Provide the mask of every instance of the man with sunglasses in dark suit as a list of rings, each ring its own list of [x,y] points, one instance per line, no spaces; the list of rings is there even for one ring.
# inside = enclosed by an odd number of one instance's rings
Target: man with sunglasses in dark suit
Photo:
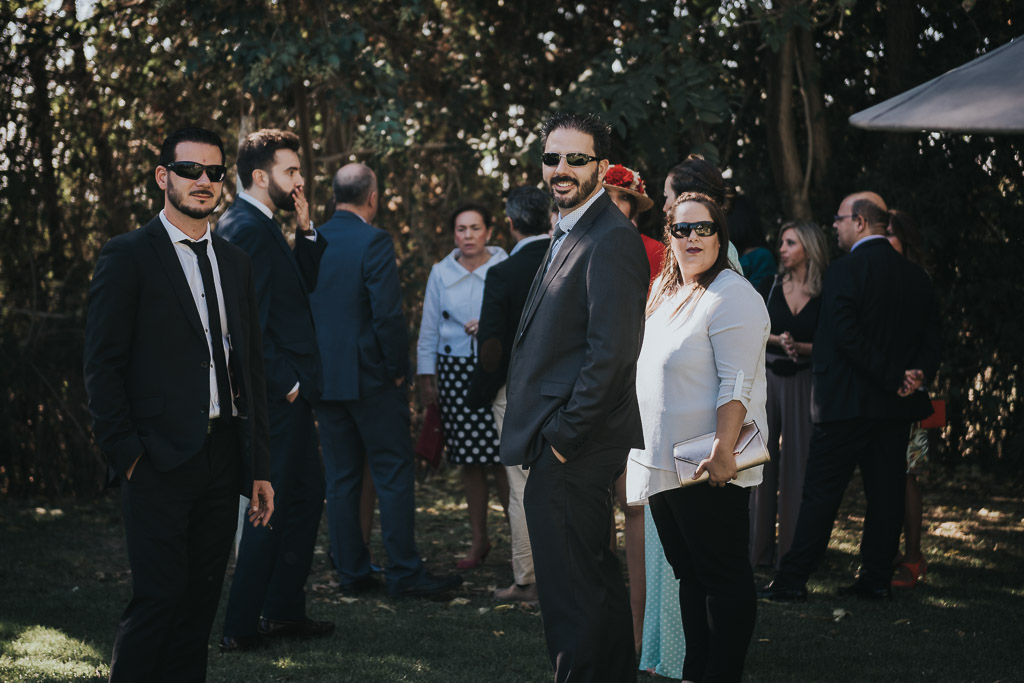
[[[121,479],[121,498],[132,577],[132,598],[122,617],[111,661],[110,681],[205,681],[208,640],[236,527],[239,493],[252,497],[248,518],[255,525],[266,526],[274,510],[274,493],[269,480],[269,436],[257,302],[249,259],[244,252],[211,233],[207,219],[219,203],[225,174],[223,146],[215,132],[187,127],[165,139],[154,178],[164,193],[164,210],[141,229],[110,239],[99,256],[90,290],[85,339],[85,379],[96,442],[109,460],[112,477]]]
[[[502,463],[530,468],[524,500],[547,645],[557,681],[636,681],[635,653],[629,600],[617,558],[610,548],[612,483],[624,470],[629,450],[644,445],[635,386],[636,365],[644,329],[644,309],[650,270],[639,233],[606,194],[601,184],[609,163],[610,128],[595,116],[557,112],[543,125],[543,175],[561,215],[549,250],[534,279],[514,341],[507,385],[507,409],[501,437]]]
[[[308,294],[316,287],[320,259],[328,243],[312,230],[298,153],[300,139],[292,132],[267,128],[248,135],[240,144],[236,167],[243,190],[218,222],[216,233],[247,252],[252,261],[261,326],[271,441],[271,471],[276,493],[276,512],[270,528],[244,528],[229,598],[220,648],[223,653],[256,649],[265,646],[264,636],[310,637],[326,635],[334,631],[334,622],[312,620],[306,615],[305,586],[309,574],[324,501],[325,485],[312,406],[322,391],[321,363]],[[275,210],[296,212],[295,247],[290,247],[273,215]]]

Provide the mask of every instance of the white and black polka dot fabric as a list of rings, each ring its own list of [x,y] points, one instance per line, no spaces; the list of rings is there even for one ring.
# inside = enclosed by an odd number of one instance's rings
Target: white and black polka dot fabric
[[[437,354],[437,376],[439,404],[441,412],[447,457],[453,464],[500,464],[498,435],[490,407],[473,409],[468,406],[467,397],[471,379],[475,366],[475,358]]]

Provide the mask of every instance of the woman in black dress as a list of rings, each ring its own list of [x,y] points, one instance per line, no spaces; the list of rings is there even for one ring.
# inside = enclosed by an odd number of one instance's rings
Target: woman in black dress
[[[819,317],[821,284],[828,260],[828,249],[824,233],[817,225],[807,222],[791,222],[783,225],[779,240],[779,272],[768,298],[767,307],[772,322],[766,355],[768,443],[771,460],[763,469],[763,482],[754,491],[751,502],[751,562],[756,566],[777,564],[792,544],[800,504],[812,425],[810,418],[811,371],[810,366],[813,338]]]

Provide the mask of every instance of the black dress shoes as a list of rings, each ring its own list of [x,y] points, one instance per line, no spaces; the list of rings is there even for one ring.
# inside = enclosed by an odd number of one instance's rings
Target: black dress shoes
[[[307,617],[300,620],[292,621],[285,621],[260,618],[257,628],[259,635],[270,637],[296,637],[300,638],[326,636],[335,630],[335,622],[311,620]]]
[[[757,591],[757,598],[773,601],[803,601],[807,599],[807,592],[806,587],[787,586],[774,580],[765,587]]]
[[[339,592],[349,597],[356,597],[377,592],[381,586],[380,582],[371,574],[359,578],[349,583],[339,584]]]
[[[226,653],[253,651],[265,649],[268,645],[264,639],[259,635],[241,636],[238,637],[224,636],[219,645],[220,653]]]
[[[441,598],[457,588],[462,584],[463,580],[460,575],[434,575],[424,571],[420,576],[411,582],[390,591],[394,597],[400,597]]]
[[[841,596],[850,596],[868,600],[892,600],[892,591],[890,585],[880,586],[876,586],[859,579],[855,582],[847,586],[840,587],[837,592]]]

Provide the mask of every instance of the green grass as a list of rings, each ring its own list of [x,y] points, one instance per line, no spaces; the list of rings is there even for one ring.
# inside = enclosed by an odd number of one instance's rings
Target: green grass
[[[835,597],[835,589],[855,574],[863,503],[858,480],[850,489],[823,568],[811,579],[811,600],[802,604],[759,603],[757,627],[746,664],[748,681],[1021,681],[1024,677],[1024,500],[1019,493],[996,495],[989,486],[925,483],[928,582],[885,605]],[[338,596],[326,556],[326,526],[322,529],[309,588],[311,616],[337,622],[334,637],[312,641],[278,641],[269,651],[224,657],[211,649],[210,681],[543,681],[551,679],[538,611],[522,606],[498,607],[489,597],[491,589],[511,582],[508,535],[499,512],[490,516],[495,549],[484,567],[465,574],[467,582],[452,602],[393,599],[385,596],[352,600]],[[129,596],[129,580],[119,508],[113,494],[91,502],[40,507],[11,501],[0,502],[0,681],[104,681],[118,618]],[[452,470],[418,483],[417,539],[430,568],[445,572],[466,551],[469,530],[457,472]],[[210,640],[212,649],[220,636],[221,611]],[[375,555],[384,557],[378,540],[374,542]]]

